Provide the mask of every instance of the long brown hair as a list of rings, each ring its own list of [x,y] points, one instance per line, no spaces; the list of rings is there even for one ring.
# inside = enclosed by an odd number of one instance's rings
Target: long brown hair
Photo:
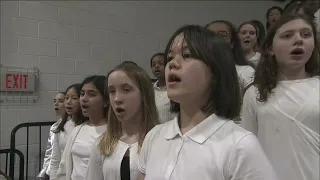
[[[152,82],[151,82],[150,78],[145,70],[140,67],[136,65],[128,64],[120,64],[108,73],[107,79],[112,72],[118,71],[122,71],[126,73],[128,77],[132,79],[139,89],[141,94],[141,104],[142,118],[140,124],[140,130],[138,144],[139,146],[138,151],[140,151],[143,141],[147,133],[155,126],[159,123],[159,119],[158,112],[156,106],[155,99],[155,95]],[[102,155],[108,156],[112,154],[122,134],[122,129],[120,121],[117,118],[110,104],[108,112],[108,122],[107,129],[103,137],[99,143],[99,148]],[[139,105],[138,101],[136,105]],[[108,91],[106,94],[109,95]]]
[[[315,26],[313,22],[310,18],[304,16],[298,15],[283,15],[270,29],[267,34],[263,47],[262,55],[255,72],[254,81],[254,85],[258,88],[259,94],[257,100],[261,102],[266,102],[273,89],[277,86],[278,80],[278,66],[275,57],[269,55],[269,51],[272,46],[275,35],[278,29],[283,25],[293,20],[302,19],[312,27],[313,34],[314,38],[315,46],[311,56],[308,62],[306,63],[305,68],[306,72],[312,77],[320,74],[319,66],[319,44],[317,41],[317,32]]]

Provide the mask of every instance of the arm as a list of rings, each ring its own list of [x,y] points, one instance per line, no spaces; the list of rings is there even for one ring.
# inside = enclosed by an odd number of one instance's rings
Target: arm
[[[243,99],[243,103],[241,115],[242,120],[241,121],[241,126],[247,130],[253,132],[256,136],[258,132],[258,124],[256,112],[257,103],[256,98],[256,91],[255,93],[256,88],[253,86],[251,86],[246,92]]]
[[[59,165],[61,158],[61,150],[59,142],[59,138],[60,132],[56,134],[55,134],[53,142],[52,154],[51,158],[50,167],[49,176],[50,174],[50,180],[54,180],[58,177],[56,177],[59,166]]]
[[[229,164],[229,179],[232,180],[278,180],[274,170],[266,156],[257,139],[254,135],[250,133],[242,138],[236,145],[235,149],[231,155],[231,158]]]
[[[55,134],[51,131],[56,127],[56,123],[52,125],[49,131],[49,133],[47,145],[44,157],[43,167],[41,171],[40,172],[37,177],[45,177],[47,173],[48,168],[51,160],[52,151],[52,147],[54,135]]]
[[[104,179],[103,170],[103,163],[101,160],[102,156],[100,154],[99,148],[97,144],[92,147],[92,150],[89,161],[87,171],[85,178],[85,180],[102,180]]]

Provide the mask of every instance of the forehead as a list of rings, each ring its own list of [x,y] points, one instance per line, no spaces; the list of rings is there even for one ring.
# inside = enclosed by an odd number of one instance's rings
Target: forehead
[[[81,90],[84,91],[90,91],[88,90],[98,91],[95,85],[91,82],[84,84]]]
[[[77,94],[76,90],[74,88],[70,88],[67,92],[66,95],[72,95]]]
[[[160,55],[155,56],[152,60],[152,62],[164,61],[164,57]]]
[[[57,93],[59,94],[56,94],[55,98],[58,99],[64,98],[65,95],[61,93]]]
[[[222,22],[217,22],[215,23],[214,23],[209,26],[209,30],[217,32],[215,31],[229,31],[229,26],[226,24]]]
[[[256,30],[254,26],[250,24],[244,24],[240,29],[240,31],[255,31]]]
[[[277,9],[272,9],[271,11],[270,9],[269,15],[272,14],[279,13],[281,12]]]
[[[280,33],[288,31],[293,31],[303,29],[312,29],[312,27],[302,19],[297,19],[290,21],[284,24],[277,30],[277,34]]]
[[[108,84],[109,88],[111,86],[116,86],[126,84],[132,85],[134,84],[133,82],[125,72],[121,70],[118,70],[113,72],[109,75],[108,80]]]

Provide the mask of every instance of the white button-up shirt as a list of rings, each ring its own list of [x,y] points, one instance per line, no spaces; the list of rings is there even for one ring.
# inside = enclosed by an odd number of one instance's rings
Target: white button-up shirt
[[[174,119],[175,114],[170,112],[170,99],[168,98],[166,86],[164,89],[162,89],[157,86],[158,82],[157,80],[154,84],[155,98],[155,100],[159,115],[160,123],[164,123],[166,122]]]
[[[256,137],[250,132],[237,125],[232,121],[220,118],[213,114],[182,136],[179,126],[177,118],[164,124],[157,126],[148,133],[144,141],[139,158],[138,166],[141,173],[145,174],[145,180],[232,180],[276,180],[277,178]]]
[[[86,180],[121,180],[121,163],[124,157],[127,150],[129,150],[130,168],[130,179],[133,180],[137,180],[138,178],[139,171],[137,167],[138,155],[138,142],[131,145],[125,143],[121,141],[118,141],[118,143],[114,151],[110,156],[106,156],[102,155],[101,154],[97,146],[94,146],[90,157],[86,178]]]

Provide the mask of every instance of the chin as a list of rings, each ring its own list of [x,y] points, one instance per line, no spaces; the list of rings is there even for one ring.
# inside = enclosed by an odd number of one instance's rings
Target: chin
[[[177,103],[180,103],[182,98],[179,96],[173,95],[169,95],[168,93],[168,98],[173,101]]]

